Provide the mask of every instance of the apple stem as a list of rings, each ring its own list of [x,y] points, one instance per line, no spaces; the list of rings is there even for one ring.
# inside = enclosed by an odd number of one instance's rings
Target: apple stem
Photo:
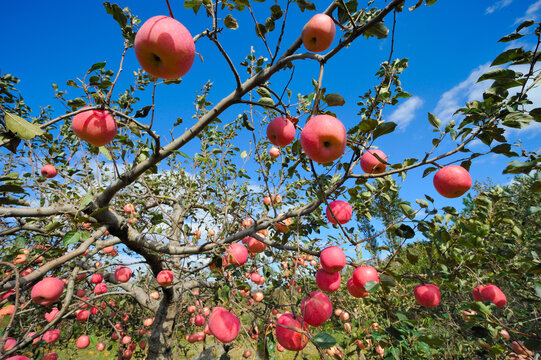
[[[169,0],[166,0],[166,1],[168,8],[170,16],[170,17],[174,19],[174,18],[171,7],[170,6]]]

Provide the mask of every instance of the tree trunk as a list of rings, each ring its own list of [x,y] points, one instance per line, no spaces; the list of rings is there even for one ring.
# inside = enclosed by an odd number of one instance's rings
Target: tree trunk
[[[174,293],[172,289],[166,289],[164,292],[164,296],[155,315],[155,319],[151,328],[151,333],[149,339],[149,346],[147,358],[149,360],[173,360],[173,350],[175,343],[175,318],[178,312],[179,302],[174,297]]]

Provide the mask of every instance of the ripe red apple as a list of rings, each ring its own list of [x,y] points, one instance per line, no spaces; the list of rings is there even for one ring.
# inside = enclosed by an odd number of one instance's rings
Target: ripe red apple
[[[372,154],[376,154],[382,160],[386,162],[387,158],[385,154],[380,150],[374,149],[376,150],[369,150],[364,153],[361,158],[361,166],[362,170],[366,173],[373,174],[379,174],[384,172],[386,168],[386,164],[382,162]]]
[[[341,277],[340,272],[330,273],[324,270],[325,269],[321,269],[316,272],[316,283],[319,289],[323,291],[330,292],[334,292],[340,287],[341,283]]]
[[[42,337],[42,338],[47,344],[52,343],[58,340],[60,336],[60,331],[59,329],[55,329],[53,330],[49,330],[44,333]]]
[[[125,345],[130,343],[131,341],[131,337],[129,336],[123,336],[121,340],[121,344]]]
[[[461,196],[471,188],[472,184],[472,180],[468,171],[462,167],[457,165],[451,165],[442,168],[436,172],[433,181],[434,186],[439,194],[447,198],[456,198]]]
[[[334,117],[329,115],[317,115],[310,119],[303,128],[300,139],[303,150],[309,158],[318,163],[326,163],[331,162],[341,157],[345,150],[347,139],[347,134],[344,126],[341,121]]]
[[[56,302],[60,297],[63,291],[64,285],[60,279],[52,277],[48,277],[50,278],[45,278],[37,283],[32,287],[31,296],[33,302],[45,306],[49,306]]]
[[[222,307],[215,307],[210,315],[208,323],[210,332],[222,343],[228,343],[234,340],[237,336],[240,330],[241,323],[237,316],[228,311]]]
[[[97,284],[102,282],[103,280],[103,275],[99,274],[93,274],[91,277],[91,281],[93,284]]]
[[[195,313],[196,309],[196,306],[192,305],[189,305],[187,309],[188,313]]]
[[[105,350],[106,346],[107,345],[103,342],[98,342],[100,343],[97,343],[96,347],[97,351],[99,351],[100,352]]]
[[[345,201],[336,200],[330,203],[329,204],[326,210],[326,216],[329,222],[333,224],[337,224],[337,219],[339,224],[344,224],[349,222],[352,216],[352,208],[350,204]],[[333,216],[334,213],[334,218]]]
[[[143,69],[151,75],[163,79],[176,79],[184,75],[189,71],[193,64],[195,56],[195,45],[192,37],[189,31],[179,22],[171,17],[163,16],[154,16],[147,20],[140,28],[135,37],[134,46],[136,56],[139,63]]]
[[[135,208],[133,204],[129,203],[125,205],[124,204],[123,211],[127,214],[134,214],[135,212]]]
[[[302,41],[306,49],[313,52],[322,52],[329,48],[333,42],[336,30],[334,22],[331,17],[322,13],[320,13],[313,16],[303,28],[301,36],[302,37]]]
[[[300,317],[298,321],[291,313],[285,313],[279,317],[275,330],[277,342],[284,348],[293,351],[299,351],[303,349],[308,342],[308,337],[300,332],[299,331],[307,332],[308,328],[306,322]]]
[[[370,266],[360,266],[355,269],[352,275],[352,285],[362,288],[363,293],[365,290],[364,286],[367,282],[374,281],[378,283],[380,282],[378,273],[376,269]]]
[[[340,320],[345,321],[349,320],[350,314],[344,311],[340,314]]]
[[[332,304],[327,295],[319,291],[313,291],[303,299],[300,306],[303,319],[310,325],[316,327],[322,325],[325,321],[329,319],[333,312]]]
[[[89,336],[85,335],[83,335],[79,337],[76,342],[76,347],[80,349],[83,349],[89,346],[90,342]]]
[[[5,342],[3,347],[3,351],[7,351],[11,349],[16,345],[17,345],[17,341],[14,338],[8,337]]]
[[[141,340],[139,343],[139,347],[143,350],[145,349],[147,344],[145,340]]]
[[[53,165],[47,164],[41,168],[41,175],[47,178],[53,178],[57,175],[57,171],[55,167]]]
[[[119,266],[115,271],[115,279],[116,281],[124,283],[129,281],[132,274],[132,270],[130,268],[122,266]]]
[[[267,129],[267,136],[270,142],[275,145],[281,147],[289,145],[293,141],[295,137],[295,127],[293,123],[288,119],[284,117],[278,117],[269,122]]]
[[[245,243],[247,247],[249,252],[254,253],[261,253],[265,250],[267,245],[264,243],[252,237],[248,236],[243,239],[243,243]]]
[[[173,272],[170,270],[163,270],[158,273],[157,277],[157,281],[160,285],[165,287],[170,286],[173,282]]]
[[[256,291],[252,296],[253,300],[256,302],[260,302],[264,299],[264,295],[262,291]]]
[[[259,283],[262,277],[258,272],[255,272],[251,273],[250,277],[251,281],[255,283]]]
[[[321,267],[326,271],[332,273],[341,271],[345,266],[346,261],[346,257],[342,249],[336,246],[330,246],[321,251],[320,258]]]
[[[154,320],[154,318],[146,318],[148,319],[144,319],[143,324],[146,327],[150,327],[152,324]]]
[[[151,292],[149,296],[153,299],[156,300],[160,299],[159,298],[159,292],[155,291],[153,292]]]
[[[276,147],[271,147],[269,150],[269,155],[274,159],[278,158],[280,154],[280,149]]]
[[[84,140],[93,145],[98,147],[103,146],[111,142],[114,138],[117,132],[117,125],[115,119],[111,116],[109,112],[102,110],[88,110],[74,116],[71,126],[73,131],[80,139]]]
[[[506,305],[507,301],[505,294],[495,285],[490,284],[488,285],[480,285],[476,286],[473,290],[473,297],[475,301],[490,301],[494,303],[498,308],[500,308]]]
[[[247,248],[243,245],[239,243],[234,243],[230,245],[229,246],[227,250],[227,263],[230,264],[238,266],[244,265],[243,264],[247,261],[248,257],[248,252]]]
[[[426,284],[422,285],[415,286],[414,292],[414,296],[417,302],[422,306],[430,308],[436,307],[440,302],[441,298],[441,294],[439,288],[432,284]]]
[[[90,313],[90,311],[86,310],[80,310],[82,311],[78,311],[76,316],[76,320],[80,322],[87,321],[89,317]]]
[[[107,292],[108,288],[107,284],[103,283],[98,283],[100,284],[97,284],[94,290],[94,294],[97,295],[103,294]]]
[[[25,356],[17,355],[10,357],[5,360],[31,360],[31,359]]]
[[[249,349],[245,349],[247,350],[244,350],[243,355],[244,358],[248,358],[251,357],[252,354],[250,350]]]
[[[42,360],[57,360],[58,358],[58,354],[56,352],[52,352],[44,355],[41,359]]]
[[[201,314],[200,314],[195,317],[195,322],[194,320],[195,325],[199,326],[203,326],[205,324],[206,320],[205,316],[204,316]]]

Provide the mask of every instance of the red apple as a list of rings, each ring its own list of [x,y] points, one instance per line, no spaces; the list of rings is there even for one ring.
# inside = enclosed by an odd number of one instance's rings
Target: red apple
[[[146,318],[148,319],[144,319],[143,324],[146,327],[150,327],[154,321],[154,318]]]
[[[269,150],[269,155],[274,159],[278,158],[280,154],[280,149],[276,147],[271,147]]]
[[[439,194],[447,198],[456,198],[461,196],[471,188],[472,184],[472,180],[468,171],[462,167],[457,165],[451,165],[442,168],[436,172],[433,181],[434,186]]]
[[[260,302],[264,299],[264,295],[262,291],[256,291],[252,296],[253,300],[256,302]]]
[[[498,308],[500,308],[506,305],[507,301],[505,294],[495,285],[490,284],[488,285],[480,285],[476,286],[473,290],[473,297],[475,301],[490,301],[494,303]]]
[[[185,75],[189,71],[193,64],[195,56],[195,45],[192,37],[189,31],[179,22],[171,17],[163,16],[154,16],[147,20],[140,28],[136,35],[134,43],[135,54],[142,68],[151,75],[163,79],[175,79]]]
[[[200,314],[195,317],[195,322],[194,320],[195,325],[199,326],[203,326],[205,324],[206,320],[205,316],[204,316],[201,314]]]
[[[313,16],[303,28],[301,36],[302,37],[302,41],[306,49],[313,52],[322,52],[329,48],[333,42],[336,30],[334,22],[331,17],[322,13],[320,13]]]
[[[330,292],[334,292],[340,287],[341,283],[341,277],[340,272],[329,273],[323,269],[321,269],[316,272],[316,283],[319,289],[323,291]]]
[[[132,270],[130,268],[122,266],[119,266],[115,271],[115,279],[116,281],[124,283],[129,281],[132,274]]]
[[[378,273],[376,269],[370,266],[360,266],[355,269],[352,275],[352,285],[362,289],[363,293],[365,290],[364,286],[367,282],[374,281],[378,283],[380,282]]]
[[[254,253],[261,253],[265,250],[267,245],[264,243],[252,237],[248,236],[243,239],[243,241],[247,247],[249,252]]]
[[[329,115],[317,115],[310,119],[303,128],[300,139],[303,150],[309,158],[318,163],[326,163],[331,162],[341,157],[345,150],[347,139],[347,134],[344,126],[341,121],[334,117]]]
[[[76,347],[80,349],[83,349],[89,346],[90,342],[89,336],[85,335],[83,335],[79,337],[76,342]]]
[[[82,311],[78,311],[76,316],[76,320],[80,322],[87,321],[89,317],[90,313],[90,311],[86,310],[80,310]]]
[[[131,341],[131,337],[129,336],[123,336],[121,340],[121,344],[126,345],[130,343]]]
[[[248,252],[247,248],[243,245],[239,243],[234,243],[230,245],[229,246],[227,250],[227,263],[230,264],[238,266],[244,265],[243,264],[247,261],[248,257]]]
[[[196,309],[196,306],[192,305],[189,305],[187,309],[188,313],[193,314],[191,313],[195,313]]]
[[[215,307],[210,315],[208,323],[210,332],[222,343],[228,343],[234,340],[237,336],[240,330],[241,324],[237,316],[228,311],[222,307]]]
[[[369,150],[364,153],[361,158],[361,166],[362,170],[366,173],[373,174],[379,174],[384,172],[386,168],[386,164],[380,161],[374,154],[375,154],[382,160],[386,162],[387,158],[385,154],[380,150]]]
[[[100,284],[97,284],[94,290],[94,294],[97,295],[103,294],[107,292],[108,291],[108,287],[107,284],[103,283],[98,283]]]
[[[331,302],[327,296],[323,293],[319,291],[313,291],[303,299],[300,306],[303,319],[310,325],[316,327],[322,325],[325,321],[329,319],[333,311]]]
[[[262,277],[259,273],[255,272],[253,272],[250,276],[251,281],[255,283],[259,283]]]
[[[135,208],[133,204],[129,203],[125,205],[124,204],[123,211],[127,214],[134,214],[135,212]]]
[[[252,353],[249,349],[245,349],[247,350],[244,350],[243,355],[244,358],[248,358],[251,357]]]
[[[58,358],[58,354],[56,352],[52,352],[44,355],[41,359],[42,360],[57,360]]]
[[[25,356],[17,355],[10,357],[5,360],[31,360],[31,359]]]
[[[53,178],[57,175],[57,171],[55,167],[53,165],[47,164],[48,165],[44,165],[41,169],[41,175],[47,178]]]
[[[329,204],[326,210],[326,216],[329,222],[333,224],[337,224],[337,219],[339,224],[344,224],[349,222],[352,216],[352,208],[350,204],[344,201],[337,200],[330,203]],[[334,213],[334,218],[333,216]]]
[[[52,277],[48,277],[50,278],[45,278],[37,283],[32,287],[31,296],[33,302],[45,306],[49,306],[56,302],[60,297],[63,291],[64,285],[60,279]]]
[[[102,282],[103,280],[103,276],[100,274],[93,274],[91,277],[91,281],[93,284],[97,284]]]
[[[14,338],[8,337],[5,342],[3,347],[3,351],[7,351],[12,349],[16,344],[17,346],[17,342]]]
[[[414,290],[414,295],[417,302],[422,306],[430,308],[436,307],[440,303],[441,295],[440,291],[438,287],[432,284],[426,284],[422,285],[417,285]]]
[[[349,320],[350,314],[344,311],[340,314],[340,320],[345,321]]]
[[[295,137],[295,127],[293,123],[288,119],[284,117],[277,117],[270,122],[267,127],[267,136],[270,142],[275,145],[280,147],[289,145]]]
[[[277,341],[283,348],[293,351],[300,351],[308,344],[308,337],[300,332],[299,331],[307,332],[308,330],[307,325],[302,318],[296,319],[294,317],[291,313],[285,313],[278,318],[275,332]]]
[[[157,277],[157,281],[160,285],[165,287],[170,286],[173,282],[173,272],[170,270],[163,270],[158,273]]]
[[[332,273],[341,271],[345,266],[346,261],[346,257],[342,249],[336,246],[331,246],[326,248],[321,252],[320,257],[321,267],[326,271]]]
[[[49,330],[44,333],[42,337],[42,338],[47,344],[52,343],[58,340],[60,336],[60,331],[59,329],[55,329],[53,330]]]
[[[153,299],[156,300],[158,300],[160,295],[159,296],[159,292],[155,291],[151,292],[149,296]]]
[[[117,125],[115,119],[111,116],[109,112],[102,110],[88,110],[74,116],[71,126],[73,131],[80,139],[84,140],[93,145],[98,147],[103,146],[111,142],[114,138],[117,132]]]
[[[98,342],[100,343],[97,343],[96,347],[97,351],[99,351],[100,352],[105,350],[106,346],[107,345],[103,342]]]
[[[139,343],[139,347],[143,350],[145,349],[147,344],[145,340],[141,340]]]

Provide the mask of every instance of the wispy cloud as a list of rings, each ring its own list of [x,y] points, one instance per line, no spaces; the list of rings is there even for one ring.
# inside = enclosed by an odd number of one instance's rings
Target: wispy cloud
[[[537,1],[530,5],[527,9],[525,13],[522,17],[518,18],[515,20],[515,24],[517,24],[523,21],[533,19],[533,20],[537,20],[539,18],[539,14],[541,9],[541,0],[537,0]]]
[[[453,117],[453,113],[459,108],[463,107],[465,102],[480,98],[483,92],[489,85],[485,82],[477,83],[478,78],[489,69],[489,63],[485,63],[472,71],[466,79],[443,94],[439,100],[433,112],[444,122],[449,122]]]
[[[398,124],[398,128],[402,131],[404,131],[411,121],[415,118],[416,112],[419,108],[421,108],[424,102],[420,97],[415,96],[408,99],[397,107],[396,110],[392,112],[387,119]]]
[[[514,1],[512,0],[498,0],[494,5],[490,6],[486,9],[486,14],[490,14],[509,5]]]

